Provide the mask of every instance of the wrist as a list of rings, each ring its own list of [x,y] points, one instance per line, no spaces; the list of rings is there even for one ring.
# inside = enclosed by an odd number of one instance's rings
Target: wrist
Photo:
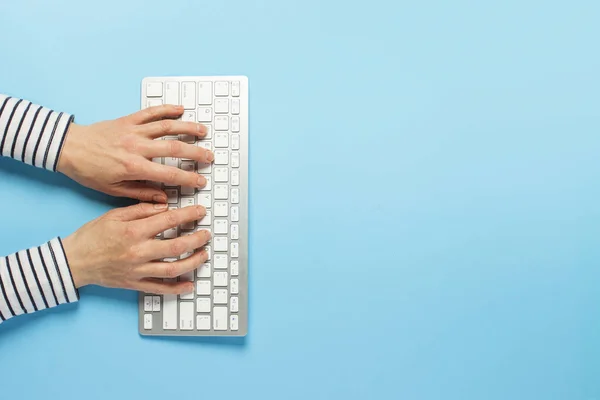
[[[91,284],[90,277],[86,273],[85,262],[85,257],[82,257],[77,246],[75,245],[77,232],[67,237],[62,241],[66,259],[71,271],[73,281],[76,288],[80,288],[87,285]]]
[[[77,151],[77,139],[80,135],[80,133],[83,128],[82,126],[74,123],[71,123],[65,135],[65,142],[62,149],[57,166],[57,171],[72,178],[75,167],[75,154]]]

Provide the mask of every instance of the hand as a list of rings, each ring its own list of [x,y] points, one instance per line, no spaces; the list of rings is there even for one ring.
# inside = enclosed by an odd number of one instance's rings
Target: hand
[[[205,250],[197,252],[186,258],[173,262],[154,261],[164,258],[176,257],[199,249],[210,240],[210,233],[204,230],[169,240],[155,240],[156,234],[185,223],[201,219],[207,211],[201,206],[193,206],[167,211],[167,204],[140,203],[129,207],[115,209],[86,224],[62,241],[76,288],[92,284],[108,287],[129,289],[158,294],[180,294],[194,291],[194,282],[162,282],[161,278],[173,278],[193,270],[208,260],[208,256]]]
[[[162,165],[151,161],[152,158],[165,157],[187,158],[203,163],[211,163],[214,159],[213,153],[203,148],[176,140],[152,140],[163,136],[180,134],[196,136],[202,138],[206,136],[206,127],[198,123],[173,120],[183,113],[183,106],[163,105],[145,109],[119,119],[97,123],[87,126],[71,124],[57,167],[58,171],[85,186],[115,196],[132,198],[142,201],[167,202],[167,197],[164,191],[141,182],[145,180],[164,183],[175,186],[202,187],[206,186],[206,179],[195,172],[187,172],[175,167]]]

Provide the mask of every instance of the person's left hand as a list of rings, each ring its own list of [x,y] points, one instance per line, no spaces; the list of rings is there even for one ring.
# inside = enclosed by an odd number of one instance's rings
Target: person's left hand
[[[118,119],[101,122],[86,126],[71,124],[59,160],[57,170],[85,186],[115,196],[132,198],[142,201],[167,202],[167,197],[164,191],[138,181],[153,181],[175,186],[183,186],[200,188],[206,186],[206,179],[195,172],[187,171],[153,162],[151,158],[166,157],[184,158],[210,164],[214,159],[213,153],[203,148],[176,140],[152,140],[167,135],[191,135],[203,138],[207,131],[205,126],[197,123],[174,120],[184,112],[183,106],[163,105],[148,108]]]

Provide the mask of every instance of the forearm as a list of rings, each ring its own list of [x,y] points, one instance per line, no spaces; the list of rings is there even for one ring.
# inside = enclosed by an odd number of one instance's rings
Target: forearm
[[[37,105],[25,100],[0,94],[0,155],[12,158],[37,167],[55,171],[69,126],[73,119],[72,115],[60,112],[56,112],[48,108]]]
[[[11,317],[27,313],[31,313],[48,308],[56,307],[61,304],[74,302],[79,300],[79,295],[74,283],[65,253],[60,238],[55,238],[39,247],[34,247],[14,253],[6,257],[0,258],[0,324]]]

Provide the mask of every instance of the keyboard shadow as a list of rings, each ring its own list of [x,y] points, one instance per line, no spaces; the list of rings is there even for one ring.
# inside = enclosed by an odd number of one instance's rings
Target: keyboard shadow
[[[212,345],[221,346],[227,346],[236,347],[241,349],[247,347],[247,336],[243,337],[197,337],[189,336],[191,337],[168,336],[145,336],[140,334],[139,336],[144,340],[152,340],[185,343],[191,343]]]

